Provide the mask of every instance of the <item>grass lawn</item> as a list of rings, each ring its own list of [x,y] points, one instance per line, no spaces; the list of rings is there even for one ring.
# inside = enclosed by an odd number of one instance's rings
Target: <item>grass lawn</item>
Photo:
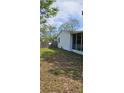
[[[82,93],[83,89],[82,81],[83,83],[82,77],[83,61],[83,60],[82,56],[79,55],[74,53],[65,51],[60,49],[55,48],[51,49],[45,48],[41,48],[41,64],[40,62],[41,68],[41,72],[40,70],[41,76],[41,93]]]

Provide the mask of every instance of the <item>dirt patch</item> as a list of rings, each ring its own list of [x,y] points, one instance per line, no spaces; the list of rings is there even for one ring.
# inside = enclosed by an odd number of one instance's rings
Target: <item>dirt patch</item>
[[[82,86],[83,88],[82,79],[82,69],[83,67],[82,56],[77,55],[69,52],[57,49],[42,49],[41,52],[42,52],[41,56],[42,60],[41,65],[41,93],[82,93]]]

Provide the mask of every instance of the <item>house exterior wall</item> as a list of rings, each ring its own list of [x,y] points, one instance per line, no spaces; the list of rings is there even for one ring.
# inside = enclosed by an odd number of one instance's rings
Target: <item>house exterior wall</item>
[[[83,55],[83,52],[82,51],[74,50],[72,48],[72,52],[74,52],[78,54]]]
[[[70,33],[70,32],[65,32],[65,31],[63,31],[58,35],[58,37],[57,36],[58,48],[61,48],[65,50],[71,51],[81,55],[80,54],[83,55],[83,52],[82,51],[74,50],[74,49],[72,49],[72,35],[73,33]],[[58,40],[60,40],[58,41]],[[77,33],[77,32],[76,32]],[[60,42],[59,42],[60,41]]]
[[[58,42],[58,48],[62,48],[66,50],[71,51],[71,36],[70,32],[66,32],[64,31],[62,32],[61,32],[57,39],[60,38],[60,42]]]

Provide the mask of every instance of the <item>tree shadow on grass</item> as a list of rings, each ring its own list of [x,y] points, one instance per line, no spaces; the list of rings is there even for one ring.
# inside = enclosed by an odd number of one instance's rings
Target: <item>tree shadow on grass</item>
[[[54,64],[52,68],[52,69],[49,70],[49,73],[56,75],[63,75],[67,77],[71,78],[75,80],[79,80],[82,81],[83,77],[82,78],[83,63],[83,56],[76,54],[72,52],[70,52],[60,49],[54,48],[49,49],[52,51],[42,51],[44,52],[40,51],[42,52],[41,57],[42,61],[45,62],[53,63]]]

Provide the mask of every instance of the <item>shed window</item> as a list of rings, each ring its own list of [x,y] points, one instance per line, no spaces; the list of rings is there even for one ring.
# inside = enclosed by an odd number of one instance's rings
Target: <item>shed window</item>
[[[58,43],[60,43],[60,36],[58,39]]]

